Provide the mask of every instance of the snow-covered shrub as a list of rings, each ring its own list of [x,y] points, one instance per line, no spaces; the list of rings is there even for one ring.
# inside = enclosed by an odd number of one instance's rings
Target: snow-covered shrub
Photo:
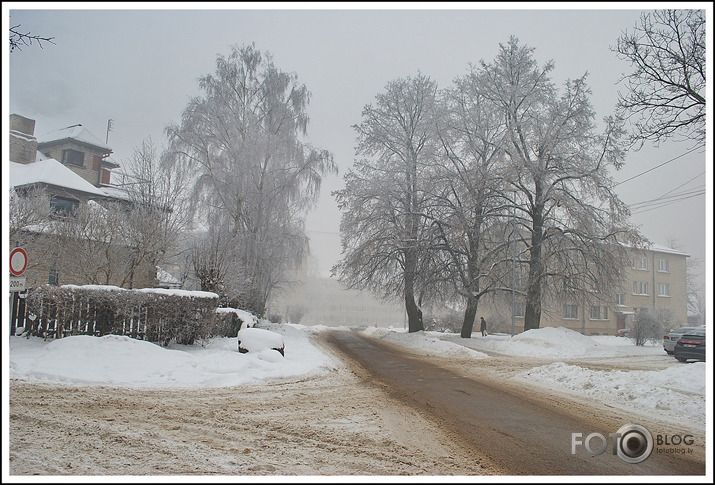
[[[231,337],[236,337],[240,329],[245,328],[252,327],[258,322],[258,318],[248,311],[232,308],[216,308],[216,323],[212,334],[217,335]]]
[[[283,337],[279,334],[268,330],[250,327],[241,329],[238,333],[238,351],[242,353],[253,352],[260,352],[266,350],[275,350],[284,355],[285,346]]]

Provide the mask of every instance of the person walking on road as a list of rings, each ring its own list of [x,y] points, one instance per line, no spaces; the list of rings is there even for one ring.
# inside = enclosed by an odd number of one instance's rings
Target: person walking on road
[[[483,316],[481,318],[480,316],[481,324],[480,326],[481,330],[482,336],[486,336],[487,334],[487,324]]]

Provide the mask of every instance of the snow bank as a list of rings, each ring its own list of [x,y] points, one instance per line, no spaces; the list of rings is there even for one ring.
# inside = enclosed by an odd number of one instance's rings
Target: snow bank
[[[41,338],[10,337],[10,378],[39,382],[65,383],[75,385],[102,385],[122,387],[182,388],[189,387],[219,387],[297,379],[336,370],[336,363],[309,342],[307,334],[297,329],[285,327],[279,332],[290,351],[285,358],[275,351],[242,354],[237,351],[237,338],[215,338],[190,345],[172,344],[167,348],[148,342],[121,336],[106,335],[102,337],[74,336],[46,342]]]
[[[628,410],[636,409],[641,412],[677,417],[685,417],[689,424],[704,427],[705,423],[706,367],[704,362],[676,365],[663,370],[645,371],[623,371],[619,370],[603,371],[593,370],[560,362],[549,364],[533,368],[512,378],[589,398]]]
[[[592,354],[597,349],[598,345],[592,338],[563,327],[546,327],[538,329],[532,329],[516,335],[504,344],[502,348],[505,353],[514,354],[525,356],[554,357],[559,358],[580,357],[586,354]]]
[[[459,344],[442,340],[437,332],[417,332],[409,333],[405,330],[399,329],[387,329],[381,328],[369,327],[365,329],[365,333],[379,339],[394,343],[408,346],[412,348],[420,350],[425,356],[438,355],[450,355],[468,357],[479,359],[489,357],[485,353],[474,350]]]

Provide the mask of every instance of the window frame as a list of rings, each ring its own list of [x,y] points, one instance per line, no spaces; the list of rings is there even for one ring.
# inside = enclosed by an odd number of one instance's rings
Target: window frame
[[[52,216],[59,217],[75,216],[79,206],[79,200],[67,197],[52,195],[50,198],[50,209]]]
[[[85,152],[74,149],[69,148],[62,151],[62,163],[65,165],[70,165],[78,167],[84,167]]]
[[[578,318],[578,305],[574,304],[564,304],[563,313],[563,319],[572,320],[577,320]],[[571,316],[571,313],[573,313],[573,316]]]

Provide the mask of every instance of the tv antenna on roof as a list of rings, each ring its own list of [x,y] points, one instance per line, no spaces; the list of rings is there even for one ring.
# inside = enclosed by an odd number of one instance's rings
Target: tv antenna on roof
[[[110,130],[111,131],[113,119],[108,119],[107,127],[105,144],[108,143],[108,138]]]

